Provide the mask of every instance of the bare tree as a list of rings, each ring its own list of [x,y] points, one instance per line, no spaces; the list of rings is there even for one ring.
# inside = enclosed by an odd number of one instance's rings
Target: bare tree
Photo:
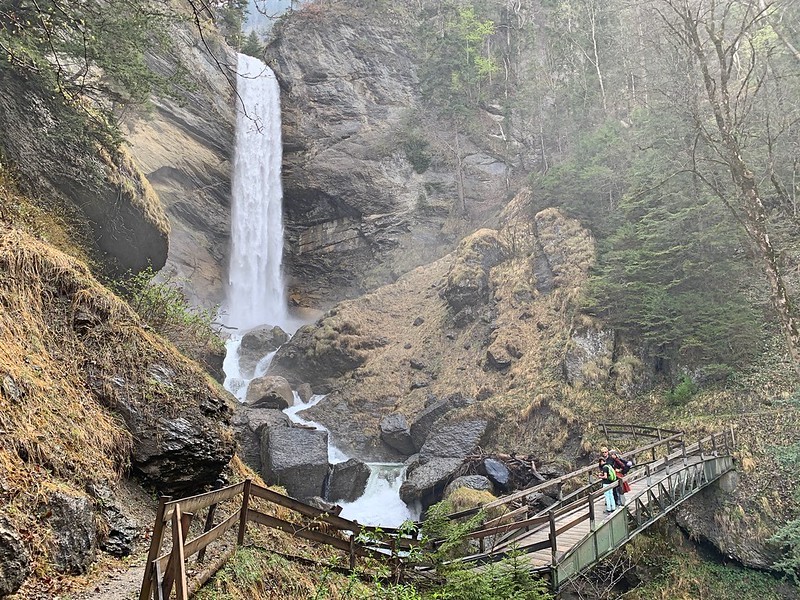
[[[690,53],[692,65],[698,71],[705,100],[692,109],[697,133],[696,153],[692,170],[721,200],[744,230],[771,288],[771,302],[777,316],[796,370],[800,376],[800,334],[794,309],[781,269],[779,257],[768,232],[768,216],[757,175],[756,160],[748,156],[744,143],[751,135],[751,122],[765,84],[770,75],[763,51],[756,42],[767,7],[743,0],[657,0],[657,10],[673,39]]]

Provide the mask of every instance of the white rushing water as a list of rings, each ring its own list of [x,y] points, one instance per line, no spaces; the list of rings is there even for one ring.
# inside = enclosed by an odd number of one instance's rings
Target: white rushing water
[[[401,464],[389,463],[367,463],[370,469],[370,475],[363,495],[352,503],[342,503],[341,517],[356,520],[359,524],[390,527],[398,527],[408,520],[418,520],[420,515],[420,507],[410,507],[403,502],[399,495],[399,490],[405,478],[405,466]]]
[[[262,324],[283,325],[287,322],[286,296],[281,271],[283,240],[281,169],[282,151],[279,86],[273,72],[260,60],[239,53],[237,75],[237,91],[240,102],[237,113],[236,144],[232,181],[231,248],[228,284],[224,308],[226,324],[243,331]]]
[[[291,333],[301,324],[288,316],[285,288],[281,272],[283,241],[281,169],[282,153],[279,89],[275,75],[262,61],[239,53],[237,87],[240,104],[237,116],[236,145],[232,186],[231,247],[229,277],[222,319],[238,332],[227,341],[223,369],[226,375],[224,385],[240,402],[244,402],[250,381],[265,374],[275,353],[268,354],[257,363],[253,372],[243,370],[238,362],[242,333],[260,325],[277,325]],[[419,517],[400,500],[399,489],[404,479],[404,466],[395,464],[369,463],[371,474],[364,495],[355,502],[344,504],[344,515],[363,524],[397,526],[407,519]],[[320,424],[305,419],[298,414],[321,401],[325,396],[314,396],[305,404],[295,392],[295,404],[284,411],[293,422],[324,429]],[[329,463],[342,463],[350,458],[331,443],[329,434]]]

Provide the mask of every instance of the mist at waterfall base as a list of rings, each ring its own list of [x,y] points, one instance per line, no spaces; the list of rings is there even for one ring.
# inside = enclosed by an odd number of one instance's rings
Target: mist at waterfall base
[[[291,335],[302,323],[288,314],[285,289],[281,269],[283,242],[281,168],[282,150],[279,87],[274,73],[260,60],[239,53],[237,75],[237,91],[240,104],[237,113],[236,146],[232,181],[231,240],[229,276],[225,302],[220,317],[234,333],[227,341],[223,368],[226,375],[224,385],[240,402],[244,402],[250,381],[266,374],[274,352],[262,357],[252,373],[242,373],[239,362],[239,349],[243,333],[258,326],[279,326]],[[418,513],[409,509],[399,497],[399,488],[404,479],[405,466],[396,464],[368,463],[371,472],[364,495],[352,503],[343,503],[343,516],[367,525],[397,526],[407,519],[418,518]],[[294,405],[284,411],[292,421],[324,429],[321,425],[302,419],[298,413],[323,400],[325,396],[315,396],[304,404],[296,393]],[[329,443],[329,463],[345,462],[349,457]]]

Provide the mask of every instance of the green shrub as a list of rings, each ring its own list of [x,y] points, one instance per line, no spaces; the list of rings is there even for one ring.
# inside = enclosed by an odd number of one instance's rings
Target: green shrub
[[[112,283],[111,288],[128,301],[130,305],[151,328],[170,341],[184,354],[206,365],[208,355],[221,353],[224,349],[224,344],[220,338],[214,324],[215,311],[191,307],[176,281],[170,279],[156,280],[156,273],[149,267],[140,273],[131,274],[119,281]]]
[[[691,379],[688,375],[683,375],[679,383],[675,385],[672,389],[665,394],[665,398],[668,403],[673,406],[680,406],[685,404],[698,392],[699,388]]]

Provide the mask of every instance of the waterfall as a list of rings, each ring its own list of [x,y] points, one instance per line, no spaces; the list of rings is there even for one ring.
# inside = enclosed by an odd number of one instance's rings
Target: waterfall
[[[289,317],[281,268],[283,241],[281,170],[282,152],[279,89],[274,73],[261,61],[239,53],[237,73],[237,89],[239,105],[236,128],[236,143],[232,185],[231,240],[229,275],[223,314],[228,325],[239,330],[226,343],[226,355],[223,367],[226,377],[224,385],[239,401],[244,401],[250,381],[266,372],[274,352],[259,360],[254,373],[241,371],[239,360],[239,349],[244,331],[262,325],[277,325],[292,333],[299,325],[296,320]],[[344,506],[348,515],[364,523],[396,526],[408,518],[416,518],[418,514],[406,506],[398,496],[404,473],[404,465],[370,464],[371,474],[364,497]],[[285,411],[292,421],[323,429],[319,424],[303,419],[297,413],[318,403],[325,396],[315,396],[307,403],[303,403],[295,392],[294,405]],[[329,449],[329,463],[344,462],[349,458],[331,443]]]
[[[228,283],[225,304],[226,320],[230,326],[245,330],[260,325],[284,325],[287,320],[286,297],[281,271],[283,240],[281,170],[282,152],[279,88],[275,75],[262,61],[246,55],[238,54],[237,87],[239,107],[237,114],[235,155],[232,182],[231,249]]]

